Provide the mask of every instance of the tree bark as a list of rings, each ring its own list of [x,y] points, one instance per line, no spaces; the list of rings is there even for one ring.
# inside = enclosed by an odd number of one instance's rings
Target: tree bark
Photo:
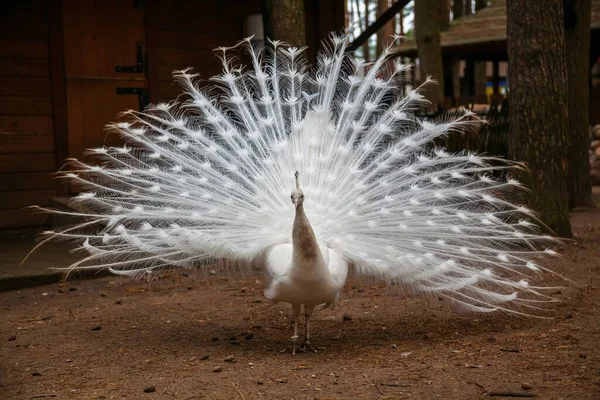
[[[300,47],[306,46],[306,33],[304,0],[263,0],[262,6],[263,8],[263,21],[265,37],[275,40],[281,40],[293,46]]]
[[[527,0],[507,0],[507,42],[509,61],[509,120],[510,124],[509,145],[509,158],[525,163],[530,171],[516,172],[520,181],[532,191],[526,196],[526,203],[538,213],[539,218],[560,236],[573,237],[568,215],[567,177],[568,173],[568,128],[567,95],[568,89],[562,0],[547,0],[542,2]]]
[[[565,14],[565,36],[567,60],[568,82],[568,108],[570,140],[569,157],[569,177],[568,181],[569,199],[570,208],[581,207],[593,207],[593,202],[590,176],[589,149],[589,86],[590,72],[589,68],[591,0],[564,0]]]
[[[370,61],[370,52],[369,39],[367,39],[363,45],[363,56],[365,61],[368,62]],[[369,24],[369,9],[370,1],[368,0],[364,0],[365,12],[364,22],[365,30],[368,28]]]
[[[420,0],[415,2],[414,9],[414,29],[418,52],[419,64],[419,68],[421,79],[423,83],[428,75],[437,81],[437,84],[428,86],[424,92],[425,97],[431,102],[430,109],[437,110],[439,105],[443,105],[443,70],[439,23],[439,0]]]
[[[394,28],[394,20],[391,20],[382,27],[377,33],[377,39],[376,50],[377,56],[381,55],[383,51],[387,46],[393,42]],[[377,19],[389,8],[389,0],[377,0]]]
[[[466,0],[465,3],[464,11],[464,15],[470,15],[473,13],[472,6],[472,0]]]

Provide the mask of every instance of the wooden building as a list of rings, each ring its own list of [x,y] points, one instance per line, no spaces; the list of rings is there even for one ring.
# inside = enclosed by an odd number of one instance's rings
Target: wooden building
[[[507,46],[507,31],[506,0],[490,0],[489,5],[473,14],[459,17],[450,24],[449,28],[441,33],[441,43],[445,74],[445,95],[457,97],[464,95],[464,87],[458,96],[453,94],[451,68],[454,63],[460,61],[487,61],[493,63],[492,79],[494,88],[494,94],[500,94],[498,89],[500,78],[500,62],[508,61]],[[591,33],[590,64],[592,72],[600,70],[596,64],[600,64],[600,0],[591,0]],[[590,124],[600,123],[600,77],[592,77],[592,86],[590,92]],[[403,43],[396,48],[397,54],[404,57],[417,58],[417,47],[415,41]],[[466,73],[467,91],[474,89],[474,70]],[[474,93],[467,94],[473,97]]]
[[[260,0],[199,0],[191,1],[173,0],[61,0],[23,0],[3,2],[0,14],[0,228],[38,226],[48,222],[46,216],[22,208],[33,204],[48,205],[55,196],[69,196],[69,188],[53,180],[54,172],[62,167],[67,157],[80,157],[85,149],[118,142],[119,138],[104,131],[104,124],[115,120],[120,111],[139,108],[142,103],[172,100],[181,93],[170,77],[173,70],[191,67],[205,79],[220,71],[219,62],[212,51],[215,47],[232,45],[244,38],[243,24],[246,17],[260,13]],[[320,41],[333,31],[344,27],[344,0],[306,0],[306,29],[310,58],[314,58]]]

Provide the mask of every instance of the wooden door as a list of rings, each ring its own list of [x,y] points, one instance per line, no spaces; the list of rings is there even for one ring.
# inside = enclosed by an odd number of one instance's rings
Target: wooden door
[[[146,50],[144,15],[143,2],[116,0],[63,0],[63,23],[68,135],[69,157],[81,158],[85,149],[98,147],[118,145],[122,143],[118,134],[105,131],[105,124],[116,121],[119,113],[129,109],[140,109],[140,97],[136,92],[140,91],[145,94],[147,86],[144,57]]]

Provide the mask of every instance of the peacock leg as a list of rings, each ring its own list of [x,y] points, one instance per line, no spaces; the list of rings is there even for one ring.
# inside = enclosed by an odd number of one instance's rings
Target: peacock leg
[[[281,351],[280,353],[285,353],[283,352],[291,351],[292,355],[295,355],[297,346],[298,334],[298,329],[300,310],[300,304],[292,304],[293,313],[294,317],[294,333],[292,337],[292,344]]]
[[[316,353],[318,351],[311,345],[310,338],[310,318],[315,307],[315,305],[305,304],[305,333],[304,342],[300,349],[303,351],[311,351]]]

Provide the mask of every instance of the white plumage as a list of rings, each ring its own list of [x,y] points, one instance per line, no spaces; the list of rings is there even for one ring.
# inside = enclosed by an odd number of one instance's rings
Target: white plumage
[[[398,78],[405,66],[398,64],[389,69],[389,48],[374,64],[366,65],[345,52],[347,38],[332,36],[313,73],[308,70],[301,50],[277,42],[265,54],[251,48],[250,40],[240,44],[249,51],[252,67],[247,72],[230,60],[227,49],[221,49],[224,71],[202,90],[195,85],[194,76],[185,70],[175,75],[186,95],[184,101],[151,106],[143,112],[128,111],[132,122],[113,125],[128,143],[122,148],[98,148],[90,151],[105,162],[97,166],[80,163],[66,175],[71,181],[87,186],[87,191],[74,198],[72,215],[89,217],[89,221],[73,228],[50,233],[53,238],[80,239],[89,255],[71,268],[109,268],[113,273],[133,275],[165,267],[206,265],[221,258],[248,266],[255,262],[264,267],[267,299],[292,303],[297,323],[301,303],[305,305],[307,321],[305,348],[310,349],[308,319],[317,304],[333,305],[339,296],[351,265],[357,276],[373,277],[423,292],[435,292],[475,311],[503,309],[518,312],[523,307],[535,308],[547,298],[526,277],[540,269],[538,258],[554,252],[545,248],[552,238],[540,235],[531,210],[510,201],[507,195],[521,186],[514,180],[501,181],[492,176],[492,171],[515,167],[504,161],[471,153],[449,154],[432,144],[433,140],[477,123],[468,111],[455,120],[435,123],[413,116],[425,101],[417,91],[404,92]]]

